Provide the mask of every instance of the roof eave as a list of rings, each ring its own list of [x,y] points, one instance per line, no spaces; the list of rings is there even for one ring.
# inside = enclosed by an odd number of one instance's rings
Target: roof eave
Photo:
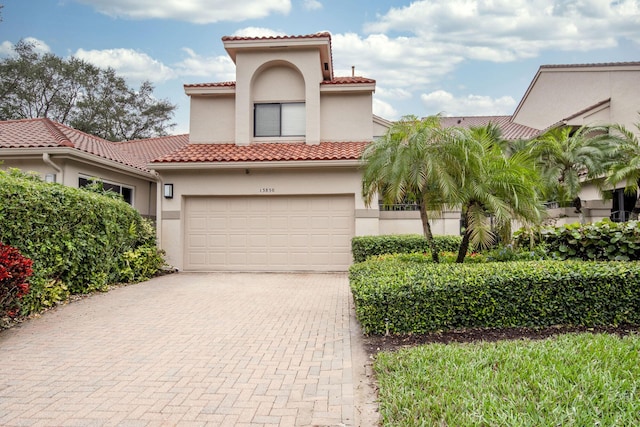
[[[279,168],[306,168],[329,167],[359,167],[361,163],[360,159],[348,159],[344,160],[309,160],[287,161],[250,161],[228,162],[160,162],[150,163],[146,166],[150,169],[158,171],[167,170],[186,170],[209,169],[256,169]]]
[[[189,87],[185,85],[184,90],[186,95],[190,96],[195,95],[233,95],[237,92],[235,86],[222,86],[218,87],[214,86]]]
[[[332,93],[341,92],[375,92],[375,83],[358,83],[350,84],[347,83],[343,84],[324,84],[320,86],[320,92]]]
[[[2,158],[10,157],[33,158],[38,159],[45,153],[61,157],[82,159],[94,165],[98,165],[113,171],[156,181],[155,175],[148,171],[144,171],[140,169],[111,160],[100,157],[96,155],[79,150],[75,148],[67,147],[34,147],[30,148],[8,148],[2,150]]]

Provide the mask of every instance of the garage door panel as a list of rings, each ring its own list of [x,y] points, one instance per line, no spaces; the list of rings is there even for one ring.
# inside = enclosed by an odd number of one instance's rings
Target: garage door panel
[[[354,195],[324,196],[196,197],[186,199],[185,218],[185,269],[205,271],[228,270],[259,271],[345,271],[351,263],[350,244],[354,231]]]

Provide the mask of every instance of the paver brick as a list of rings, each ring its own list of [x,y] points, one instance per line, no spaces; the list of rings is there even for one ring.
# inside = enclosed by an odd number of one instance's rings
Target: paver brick
[[[2,426],[62,425],[142,427],[179,425],[192,426],[252,426],[354,425],[354,397],[350,331],[352,319],[347,274],[180,273],[96,295],[59,308],[0,334],[0,422]]]

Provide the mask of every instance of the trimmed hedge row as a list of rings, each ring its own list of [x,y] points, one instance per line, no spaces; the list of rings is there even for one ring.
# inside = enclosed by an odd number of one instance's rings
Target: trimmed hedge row
[[[23,299],[23,314],[36,312],[66,299],[70,294],[85,293],[95,290],[103,290],[110,284],[141,276],[137,271],[123,271],[122,266],[137,266],[130,259],[148,257],[141,248],[150,247],[155,248],[155,234],[152,226],[132,207],[123,201],[87,191],[43,182],[38,178],[13,170],[8,172],[0,171],[0,240],[19,249],[24,255],[33,261],[33,276],[30,281],[32,290]],[[160,262],[156,259],[149,260],[159,268],[163,263],[160,256]],[[124,253],[129,253],[129,258],[123,259]],[[144,269],[153,267],[145,264]]]
[[[599,325],[640,324],[640,263],[628,262],[542,261],[475,264],[441,264],[404,262],[396,256],[381,260],[373,260],[353,265],[350,270],[350,283],[355,303],[357,316],[365,333],[381,334],[388,333],[398,334],[421,333],[459,328],[481,328],[565,325],[595,326]]]
[[[634,221],[615,223],[606,219],[596,223],[586,224],[575,223],[557,227],[544,227],[528,232],[524,230],[520,230],[514,233],[514,239],[517,245],[524,248],[534,245],[544,244],[549,252],[557,259],[579,259],[588,260],[619,261],[640,260],[640,222]]]
[[[360,262],[365,261],[368,257],[378,255],[400,253],[421,253],[430,252],[430,248],[424,236],[416,234],[410,235],[391,235],[369,236],[357,236],[353,238],[351,243],[354,262]],[[434,236],[434,242],[439,251],[444,252],[456,252],[461,244],[462,236]]]

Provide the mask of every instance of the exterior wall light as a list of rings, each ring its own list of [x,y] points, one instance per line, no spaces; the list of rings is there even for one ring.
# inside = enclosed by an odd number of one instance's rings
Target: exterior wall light
[[[164,197],[168,199],[172,199],[173,197],[173,184],[164,184]]]

